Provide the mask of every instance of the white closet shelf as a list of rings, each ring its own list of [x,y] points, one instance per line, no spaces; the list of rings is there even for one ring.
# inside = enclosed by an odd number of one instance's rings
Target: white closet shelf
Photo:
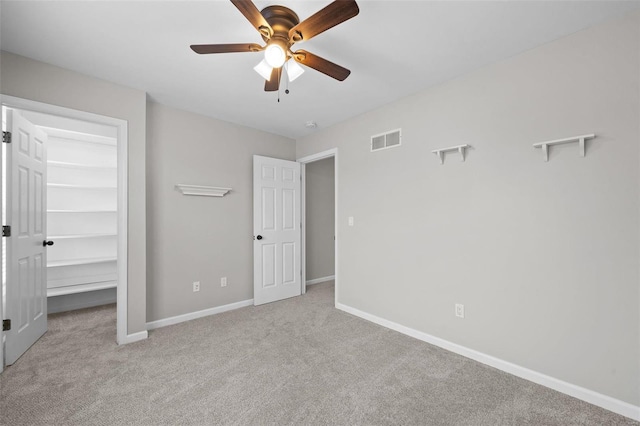
[[[95,165],[76,163],[49,160],[47,163],[48,166],[57,167],[67,168],[88,169],[95,169],[116,170],[118,166],[105,166]]]
[[[545,161],[549,161],[549,147],[554,145],[570,143],[574,142],[578,142],[579,146],[579,153],[581,157],[585,157],[585,140],[596,138],[596,134],[588,134],[586,135],[577,136],[566,138],[532,144],[534,148],[541,148],[543,151]]]
[[[48,268],[69,266],[84,265],[103,263],[114,262],[118,259],[115,255],[111,257],[87,258],[72,259],[68,260],[50,261],[46,264]]]
[[[117,287],[117,281],[107,281],[105,282],[100,282],[76,285],[54,288],[47,289],[47,297],[52,297],[86,292],[106,289],[113,288]]]
[[[116,190],[118,186],[97,186],[83,185],[79,185],[52,183],[47,183],[47,187],[52,188],[74,189],[78,189],[101,190]]]
[[[207,186],[196,185],[182,184],[176,184],[175,187],[184,195],[205,196],[222,197],[228,193],[232,188],[227,188]]]
[[[113,209],[106,209],[102,210],[47,210],[47,213],[117,213],[117,210]]]
[[[461,154],[461,161],[465,162],[465,150],[471,146],[467,144],[461,144],[463,145],[458,145],[434,150],[431,152],[437,155],[440,161],[440,164],[444,164],[444,152],[457,151]]]
[[[117,145],[117,139],[114,137],[110,137],[67,130],[60,129],[44,126],[38,126],[47,133],[50,139],[58,139],[66,141],[84,144],[89,143],[105,145],[116,147]]]
[[[82,234],[60,235],[51,235],[46,238],[50,240],[69,239],[81,239],[100,238],[111,237],[115,237],[118,235],[115,233],[98,233],[94,234]]]

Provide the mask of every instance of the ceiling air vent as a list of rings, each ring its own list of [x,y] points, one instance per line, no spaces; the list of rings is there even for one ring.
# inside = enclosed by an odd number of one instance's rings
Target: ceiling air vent
[[[383,134],[375,135],[371,137],[371,152],[375,151],[393,147],[401,145],[401,129],[397,129]]]

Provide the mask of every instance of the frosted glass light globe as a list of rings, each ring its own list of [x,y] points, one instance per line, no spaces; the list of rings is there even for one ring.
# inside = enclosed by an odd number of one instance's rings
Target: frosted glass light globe
[[[285,69],[287,73],[289,81],[292,82],[296,79],[303,74],[304,70],[294,59],[291,59],[287,61],[285,65]]]
[[[263,59],[259,64],[254,67],[254,70],[264,78],[265,80],[270,81],[273,68],[267,64],[267,62]]]
[[[286,55],[284,50],[279,44],[273,43],[265,49],[265,59],[268,64],[273,68],[277,68],[281,67],[284,63],[286,59]]]

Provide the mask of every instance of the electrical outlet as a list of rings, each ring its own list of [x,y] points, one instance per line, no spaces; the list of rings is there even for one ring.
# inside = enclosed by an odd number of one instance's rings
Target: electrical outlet
[[[348,217],[348,226],[354,226],[354,217]]]
[[[455,304],[455,313],[456,317],[464,318],[465,314],[464,313],[464,305],[462,304]]]
[[[222,277],[220,280],[221,287],[226,287],[227,285],[227,277]]]
[[[194,283],[193,281],[193,292],[199,292],[200,290],[200,283],[199,281],[195,281]]]

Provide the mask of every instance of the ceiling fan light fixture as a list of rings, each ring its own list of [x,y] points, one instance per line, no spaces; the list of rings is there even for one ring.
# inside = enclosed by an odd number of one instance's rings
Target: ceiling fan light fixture
[[[266,80],[268,81],[270,80],[273,68],[269,65],[265,59],[263,59],[259,64],[254,67],[254,70],[259,74]]]
[[[268,65],[274,68],[278,68],[282,66],[285,62],[287,58],[285,49],[281,45],[280,43],[274,41],[274,42],[269,43],[265,50],[265,59]]]
[[[289,81],[290,82],[292,82],[304,73],[304,70],[295,60],[291,59],[285,63],[285,67]]]

